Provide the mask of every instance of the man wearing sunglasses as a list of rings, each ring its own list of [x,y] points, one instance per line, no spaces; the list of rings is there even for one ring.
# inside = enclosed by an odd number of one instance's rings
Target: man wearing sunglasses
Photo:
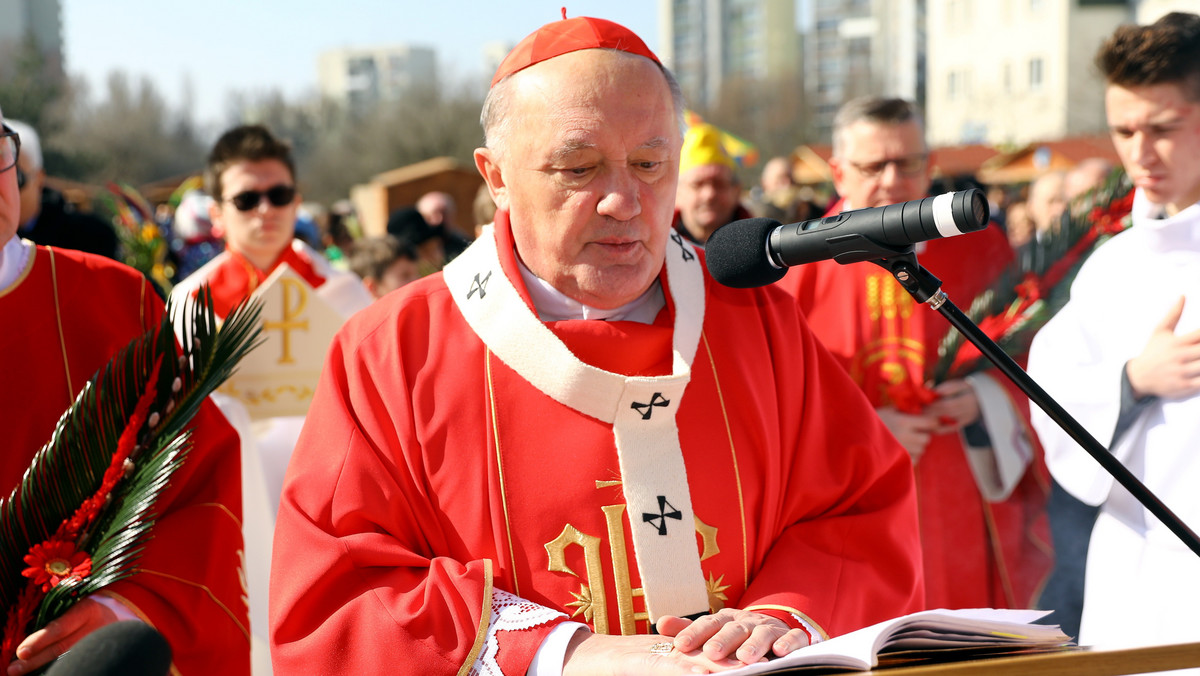
[[[118,237],[112,225],[91,214],[77,211],[67,202],[61,193],[46,186],[40,138],[35,129],[20,120],[8,120],[9,127],[20,135],[22,146],[19,161],[14,169],[21,198],[19,236],[38,244],[88,252],[114,259],[118,257]]]
[[[208,211],[214,229],[224,240],[227,248],[173,288],[171,298],[178,303],[193,297],[204,283],[211,287],[216,315],[222,319],[239,303],[248,298],[281,266],[287,265],[313,289],[313,295],[320,298],[344,320],[374,300],[355,273],[337,270],[318,252],[294,236],[300,197],[296,186],[295,165],[290,146],[262,125],[242,125],[226,131],[216,142],[209,155],[204,176],[206,192],[213,198]],[[221,394],[213,397],[236,425],[244,445],[243,459],[250,479],[245,482],[244,508],[247,537],[246,566],[254,641],[266,641],[266,591],[270,554],[270,529],[287,465],[304,420],[304,415],[281,415],[252,421],[242,401]],[[297,367],[319,372],[320,362],[295,361]],[[274,317],[275,321],[286,323],[286,318]]]
[[[89,634],[119,620],[142,620],[166,637],[173,655],[172,674],[250,674],[250,652],[241,571],[241,489],[238,438],[216,407],[206,402],[193,420],[192,448],[158,505],[153,535],[143,550],[136,575],[106,587],[78,603],[44,629],[27,636],[17,648],[14,663],[0,666],[9,676],[31,673],[59,656]],[[22,200],[16,172],[28,149],[23,136],[6,123],[0,132],[0,328],[0,409],[3,413],[3,452],[0,456],[0,494],[7,496],[20,480],[37,451],[50,440],[58,420],[93,374],[133,339],[160,325],[165,307],[144,277],[130,267],[93,254],[38,245],[17,236]],[[98,652],[127,650],[127,644],[91,642]]]
[[[294,237],[300,197],[296,185],[295,166],[290,147],[261,125],[243,125],[227,131],[218,139],[209,156],[204,176],[206,190],[213,199],[209,214],[214,228],[224,239],[227,249],[173,288],[172,298],[192,297],[203,283],[211,285],[218,316],[223,317],[240,302],[248,297],[281,265],[286,264],[302,277],[336,310],[345,317],[370,304],[371,298],[354,275],[333,269],[320,253]]]
[[[1052,563],[1043,546],[1049,534],[1033,530],[1034,523],[1044,529],[1045,469],[1033,455],[1034,441],[1027,431],[1027,402],[1022,396],[1010,397],[1008,382],[982,373],[934,384],[928,383],[940,342],[951,326],[932,309],[917,304],[882,267],[867,263],[845,265],[829,260],[792,268],[780,285],[797,298],[815,333],[843,364],[868,397],[887,426],[910,453],[917,479],[925,569],[926,606],[931,608],[1030,607]],[[868,97],[848,101],[835,117],[830,165],[840,201],[830,208],[827,215],[925,198],[930,188],[932,169],[919,113],[911,102],[897,98]],[[918,262],[943,281],[943,290],[964,309],[1001,274],[1014,256],[1001,230],[991,227],[968,237],[935,239],[918,246]]]

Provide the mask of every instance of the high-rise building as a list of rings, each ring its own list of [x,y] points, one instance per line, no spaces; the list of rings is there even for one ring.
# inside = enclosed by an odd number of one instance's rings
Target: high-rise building
[[[11,54],[22,47],[24,40],[31,39],[33,44],[41,53],[53,70],[61,73],[63,69],[62,11],[60,0],[0,0],[0,57],[6,54]]]
[[[401,46],[345,48],[321,52],[318,61],[318,87],[322,95],[341,102],[353,109],[363,109],[380,102],[394,101],[413,92],[432,89],[438,85],[436,54],[430,47]]]
[[[659,0],[660,43],[658,55],[676,76],[688,101],[703,107],[714,106],[722,95],[722,88],[731,80],[739,79],[763,82],[800,82],[801,62],[800,36],[796,24],[795,0]]]
[[[923,104],[925,96],[925,0],[810,0],[811,28],[806,38],[805,77],[815,117],[814,129],[819,139],[829,140],[834,116],[841,105],[850,99],[866,95],[899,96]]]

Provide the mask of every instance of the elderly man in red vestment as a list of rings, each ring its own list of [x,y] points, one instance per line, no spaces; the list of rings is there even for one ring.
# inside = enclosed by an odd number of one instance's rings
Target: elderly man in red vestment
[[[921,307],[882,267],[866,263],[844,265],[828,260],[792,268],[779,285],[797,298],[811,328],[840,361],[911,456],[917,481],[925,568],[926,605],[931,608],[1031,607],[1051,564],[1044,510],[1047,480],[1036,441],[1028,428],[1028,402],[1009,384],[983,373],[939,383],[930,392],[924,388],[950,323],[929,308]],[[847,102],[835,117],[831,166],[840,201],[829,210],[829,214],[920,199],[927,195],[932,169],[919,115],[911,103],[903,99],[868,97]],[[938,278],[950,299],[966,308],[1012,261],[1012,251],[1000,229],[989,227],[975,234],[927,241],[917,247],[918,262]]]
[[[120,619],[141,619],[165,636],[174,654],[173,674],[248,674],[250,670],[248,618],[241,577],[241,505],[238,438],[215,407],[206,403],[196,415],[194,445],[159,504],[161,512],[134,575],[80,602],[43,629],[26,638],[6,672],[11,675],[29,673],[58,656],[94,630]],[[163,305],[145,279],[131,268],[95,255],[34,245],[17,237],[19,194],[13,168],[19,146],[14,136],[0,139],[0,294],[0,373],[5,384],[0,390],[0,410],[4,411],[4,453],[0,462],[0,488],[6,495],[20,480],[36,452],[49,441],[57,421],[86,382],[118,350],[162,321]]]
[[[483,109],[486,145],[475,160],[499,208],[493,225],[442,272],[405,286],[349,320],[336,338],[286,478],[276,531],[271,586],[272,657],[276,674],[349,673],[499,674],[694,673],[751,663],[915,609],[923,597],[910,463],[854,385],[805,327],[794,303],[776,289],[745,291],[719,287],[706,274],[701,253],[670,228],[681,144],[682,99],[672,77],[635,34],[610,21],[581,17],[550,23],[526,38],[502,61]]]

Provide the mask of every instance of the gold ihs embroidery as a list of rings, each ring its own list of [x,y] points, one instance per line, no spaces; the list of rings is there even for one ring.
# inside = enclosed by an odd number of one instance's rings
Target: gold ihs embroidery
[[[566,562],[568,548],[574,544],[583,550],[585,569],[579,593],[571,592],[575,600],[564,605],[575,608],[572,617],[582,616],[585,621],[592,622],[595,632],[605,634],[612,633],[610,629],[605,582],[601,559],[601,538],[581,532],[571,524],[567,524],[555,539],[545,544],[548,555],[548,570],[580,577]],[[645,596],[642,589],[632,587],[624,529],[625,505],[609,505],[601,508],[605,516],[606,530],[613,566],[613,578],[620,634],[629,635],[636,633],[636,622],[649,620],[647,612],[635,610],[634,599]],[[721,552],[717,543],[717,529],[695,518],[694,523],[702,542],[701,562]],[[723,576],[713,579],[711,573],[707,582],[711,610],[715,612],[724,606],[726,585],[722,585]]]
[[[878,321],[882,319],[892,320],[898,318],[907,319],[913,314],[915,302],[911,295],[904,291],[894,279],[888,275],[883,273],[869,274],[866,280],[867,302],[869,314],[872,321]]]

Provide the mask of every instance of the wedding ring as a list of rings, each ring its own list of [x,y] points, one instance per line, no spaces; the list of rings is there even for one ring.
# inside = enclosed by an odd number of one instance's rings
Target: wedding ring
[[[654,654],[667,654],[671,652],[673,648],[673,644],[670,642],[660,642],[650,645],[649,651]]]

